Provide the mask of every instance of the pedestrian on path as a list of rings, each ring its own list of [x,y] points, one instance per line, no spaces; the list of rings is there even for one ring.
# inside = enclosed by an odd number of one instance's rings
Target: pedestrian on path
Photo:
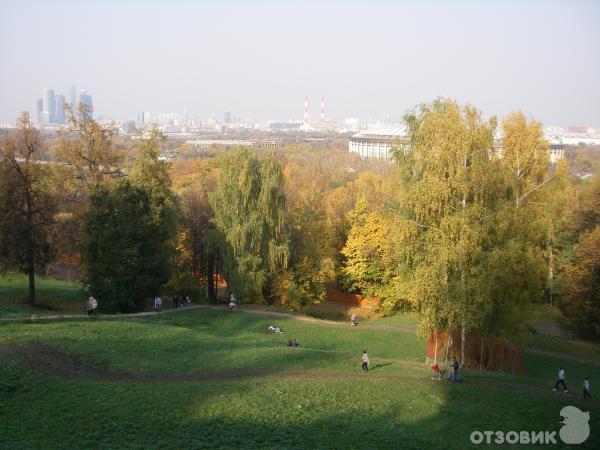
[[[157,296],[154,301],[154,307],[156,312],[161,312],[162,304],[162,299],[158,296]]]
[[[368,372],[369,368],[369,358],[366,350],[367,349],[363,350],[362,359],[362,370]]]
[[[558,379],[553,390],[553,391],[557,391],[560,384],[561,386],[562,384],[564,391],[564,393],[568,393],[568,389],[565,383],[565,372],[563,368],[560,368],[558,374]]]
[[[91,298],[90,296],[89,302],[91,310],[91,314],[89,315],[97,315],[98,303],[96,299],[92,296]]]
[[[356,326],[358,325],[357,314],[355,313],[354,312],[351,316],[351,324],[352,326]]]

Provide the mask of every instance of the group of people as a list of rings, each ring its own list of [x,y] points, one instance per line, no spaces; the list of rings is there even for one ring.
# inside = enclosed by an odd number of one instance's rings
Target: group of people
[[[179,306],[183,307],[187,306],[191,304],[191,299],[189,296],[177,295],[173,295],[172,300],[173,309],[177,309]]]
[[[183,307],[191,304],[191,299],[189,296],[177,295],[173,295],[173,309],[177,309],[179,306]],[[156,296],[154,300],[154,308],[156,312],[162,312],[162,306],[163,302],[161,296]]]
[[[558,378],[552,391],[557,391],[560,385],[561,387],[562,385],[563,393],[567,394],[569,391],[565,381],[566,376],[563,368],[559,368],[558,374]],[[585,377],[583,384],[583,399],[591,399],[590,388],[590,382],[588,377]]]

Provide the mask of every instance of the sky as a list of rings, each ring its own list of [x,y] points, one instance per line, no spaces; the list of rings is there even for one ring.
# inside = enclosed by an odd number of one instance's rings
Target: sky
[[[592,0],[536,1],[331,1],[244,1],[140,0],[64,1],[0,0],[0,121],[13,121],[22,110],[35,111],[35,103],[45,87],[68,96],[69,85],[74,84],[92,94],[97,115],[118,120],[135,119],[139,112],[183,112],[184,108],[193,116],[222,118],[226,110],[241,118],[301,120],[305,95],[309,96],[311,117],[318,120],[320,96],[326,96],[326,115],[335,121],[350,117],[399,120],[413,106],[441,96],[476,105],[486,115],[503,116],[516,109],[548,125],[600,127],[600,2]]]

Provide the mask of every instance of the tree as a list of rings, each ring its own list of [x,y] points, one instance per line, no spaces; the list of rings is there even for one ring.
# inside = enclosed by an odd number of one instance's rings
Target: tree
[[[224,258],[228,286],[241,297],[246,296],[254,300],[268,300],[273,291],[273,284],[278,273],[287,267],[289,252],[288,240],[284,228],[285,196],[282,188],[284,180],[281,166],[272,153],[260,162],[246,148],[239,148],[223,155],[221,162],[217,188],[215,192],[210,195],[209,200],[214,213],[214,223],[217,230],[222,235],[221,252]]]
[[[564,245],[560,254],[560,268],[563,276],[561,309],[572,326],[576,330],[585,337],[600,338],[599,322],[600,304],[599,294],[600,290],[600,262],[598,258],[600,251],[600,175],[595,175],[582,186],[577,199],[573,203],[566,241],[572,245]]]
[[[581,335],[596,339],[600,338],[600,224],[593,229],[582,233],[574,250],[575,256],[574,263],[566,268],[565,281],[565,296],[562,308],[571,323]]]
[[[542,297],[546,273],[544,255],[547,231],[544,221],[539,219],[541,208],[546,199],[545,189],[551,178],[547,176],[547,146],[543,140],[539,124],[527,121],[520,113],[508,116],[503,124],[503,145],[499,148],[492,143],[497,120],[484,121],[473,106],[461,106],[451,100],[437,100],[432,103],[421,105],[417,112],[406,116],[410,140],[409,148],[396,148],[394,154],[398,167],[394,177],[396,197],[389,209],[393,219],[391,239],[396,245],[392,261],[398,261],[390,277],[398,288],[398,297],[408,300],[419,313],[419,332],[426,337],[434,330],[460,330],[462,355],[464,359],[467,332],[500,336],[513,336],[524,329],[524,309],[529,302]]]
[[[51,191],[51,166],[42,162],[44,150],[38,131],[32,126],[28,113],[23,113],[18,119],[16,133],[10,133],[0,141],[0,214],[0,262],[3,267],[16,267],[29,275],[28,305],[35,306],[36,301],[35,284],[35,270],[50,260],[54,252],[52,227],[54,223],[55,201]]]
[[[119,132],[115,126],[102,126],[87,114],[86,105],[80,104],[79,114],[75,113],[72,108],[67,109],[69,125],[67,132],[62,134],[58,154],[58,158],[65,166],[70,168],[80,188],[93,188],[95,184],[120,175],[122,171],[122,165],[124,157],[124,153],[113,145],[112,139]]]
[[[111,187],[96,185],[90,197],[90,207],[85,220],[86,237],[84,259],[87,270],[87,283],[92,294],[98,298],[101,308],[107,311],[129,312],[141,309],[145,299],[154,296],[169,279],[171,270],[172,244],[173,231],[169,223],[156,216],[156,208],[160,209],[163,205],[156,205],[152,193],[147,187],[137,186],[126,180],[121,180]]]

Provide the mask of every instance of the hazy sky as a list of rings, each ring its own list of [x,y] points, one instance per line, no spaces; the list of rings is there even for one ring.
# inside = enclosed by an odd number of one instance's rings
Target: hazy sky
[[[414,104],[442,96],[472,103],[488,114],[502,115],[517,109],[547,124],[600,126],[600,2],[592,0],[532,1],[315,2],[311,1],[152,1],[58,1],[0,0],[0,121],[12,121],[21,110],[35,111],[35,102],[46,86],[66,94],[71,83],[89,90],[99,115],[119,119],[136,118],[139,111],[180,112],[186,107],[191,116],[215,114],[221,119],[225,110],[241,117],[302,119],[304,95],[310,96],[312,117],[318,119],[318,99],[323,94],[327,100],[327,116],[339,120],[349,116],[397,119]]]

